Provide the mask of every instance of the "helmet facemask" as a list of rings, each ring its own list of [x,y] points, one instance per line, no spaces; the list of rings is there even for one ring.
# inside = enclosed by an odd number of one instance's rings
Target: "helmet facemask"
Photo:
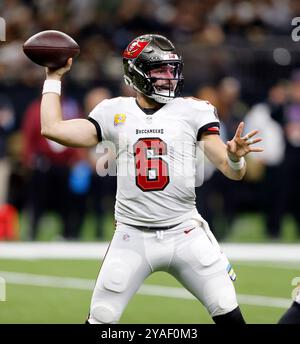
[[[183,87],[183,77],[182,73],[183,65],[182,59],[176,54],[175,49],[171,42],[162,36],[156,35],[146,35],[138,38],[131,42],[123,54],[124,76],[125,82],[139,92],[159,103],[167,103],[180,95]]]
[[[183,80],[182,73],[182,62],[163,62],[165,63],[151,64],[148,74],[152,88],[152,93],[149,97],[153,99],[159,103],[167,103],[177,97],[181,92]]]

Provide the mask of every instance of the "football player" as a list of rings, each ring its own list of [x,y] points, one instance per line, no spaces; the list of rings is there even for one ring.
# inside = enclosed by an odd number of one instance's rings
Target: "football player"
[[[255,130],[243,136],[244,123],[240,123],[232,140],[224,144],[219,136],[219,120],[214,107],[206,101],[181,97],[183,82],[183,61],[176,51],[174,45],[165,37],[153,33],[135,38],[123,52],[124,79],[136,92],[136,97],[119,97],[102,101],[92,110],[87,119],[62,120],[60,100],[61,77],[71,68],[72,60],[64,67],[54,71],[46,70],[47,78],[44,84],[41,111],[42,135],[67,146],[90,147],[101,141],[109,141],[115,144],[118,167],[118,185],[115,208],[116,229],[103,263],[93,293],[88,324],[117,323],[129,301],[150,274],[158,270],[170,273],[204,305],[216,323],[244,324],[244,320],[238,305],[232,281],[235,276],[230,264],[220,248],[207,223],[195,209],[195,149],[201,144],[207,157],[227,177],[234,180],[242,179],[246,170],[244,156],[250,152],[263,151],[251,145],[261,141]]]
[[[297,286],[296,291],[298,293],[296,293],[294,301],[290,307],[283,315],[280,319],[278,323],[279,324],[300,324],[300,285]]]

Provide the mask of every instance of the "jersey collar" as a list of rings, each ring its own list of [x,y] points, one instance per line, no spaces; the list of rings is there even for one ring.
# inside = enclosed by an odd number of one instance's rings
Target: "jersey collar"
[[[147,115],[152,115],[154,114],[163,108],[166,104],[162,104],[164,105],[158,109],[153,109],[145,108],[141,107],[137,101],[137,99],[135,99],[135,101],[138,107]]]

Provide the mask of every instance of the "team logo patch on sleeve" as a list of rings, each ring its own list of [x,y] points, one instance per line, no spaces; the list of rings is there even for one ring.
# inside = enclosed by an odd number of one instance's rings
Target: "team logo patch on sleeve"
[[[126,115],[124,114],[116,114],[114,117],[114,126],[121,125],[119,124],[124,124],[126,120]]]
[[[234,281],[235,281],[237,277],[233,269],[231,264],[228,264],[227,269],[226,269],[231,280]]]

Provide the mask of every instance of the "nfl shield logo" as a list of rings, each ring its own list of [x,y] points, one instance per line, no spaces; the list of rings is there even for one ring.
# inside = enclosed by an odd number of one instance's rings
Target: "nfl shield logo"
[[[152,116],[147,116],[146,119],[147,124],[152,124]]]

